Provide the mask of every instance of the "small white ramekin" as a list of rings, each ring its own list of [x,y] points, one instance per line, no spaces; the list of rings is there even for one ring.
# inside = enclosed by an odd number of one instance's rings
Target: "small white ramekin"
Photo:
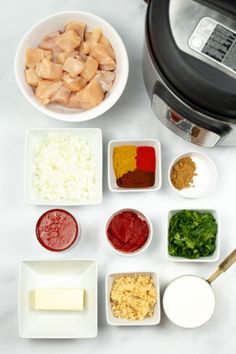
[[[18,47],[15,58],[15,75],[17,83],[22,93],[31,104],[42,113],[47,115],[55,119],[68,122],[81,122],[96,118],[110,109],[119,99],[125,88],[128,79],[129,65],[127,52],[124,44],[118,33],[116,31],[110,24],[101,18],[93,14],[79,11],[65,11],[53,14],[43,19],[34,25],[24,36]],[[25,64],[25,52],[27,48],[33,47],[37,47],[41,39],[48,34],[59,30],[63,30],[64,26],[69,22],[76,21],[76,20],[86,23],[89,30],[99,26],[103,29],[103,33],[107,37],[115,51],[117,64],[116,73],[116,77],[111,91],[97,107],[84,111],[80,111],[60,106],[53,105],[49,106],[44,106],[40,104],[35,96],[31,87],[26,83],[24,74]]]
[[[126,209],[121,209],[111,215],[112,216],[108,219],[105,230],[106,238],[107,242],[109,245],[117,254],[127,256],[132,256],[137,255],[145,251],[149,246],[152,240],[153,236],[153,228],[151,220],[145,215],[141,212],[135,209],[129,208],[124,208]],[[149,235],[146,242],[145,243],[142,247],[137,250],[133,252],[124,252],[116,249],[109,239],[108,238],[107,231],[110,223],[114,216],[126,211],[131,211],[137,214],[138,215],[147,222],[149,229]]]
[[[211,191],[215,185],[217,180],[217,169],[215,163],[207,154],[197,151],[190,151],[190,152],[178,155],[173,161],[169,167],[168,176],[168,180],[171,187],[173,191],[182,197],[191,199],[203,197]],[[176,163],[184,157],[190,157],[196,164],[196,171],[197,175],[194,178],[194,187],[185,188],[179,191],[173,184],[171,180],[171,172]]]

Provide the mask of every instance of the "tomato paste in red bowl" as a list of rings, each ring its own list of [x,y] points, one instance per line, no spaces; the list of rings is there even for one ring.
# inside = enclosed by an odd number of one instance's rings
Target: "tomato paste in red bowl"
[[[53,209],[44,213],[39,219],[36,226],[36,235],[38,240],[43,247],[50,251],[58,252],[67,250],[69,248],[78,240],[79,234],[79,229],[78,224],[76,220],[73,215],[66,211],[61,209]]]
[[[131,255],[140,253],[147,248],[151,241],[153,232],[151,223],[149,219],[140,212],[136,210],[132,209],[122,209],[112,215],[107,224],[106,229],[107,240],[114,250],[121,254],[126,255]]]

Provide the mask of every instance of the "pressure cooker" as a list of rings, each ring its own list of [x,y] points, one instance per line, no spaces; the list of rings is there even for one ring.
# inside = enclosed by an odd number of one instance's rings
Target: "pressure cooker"
[[[225,146],[236,146],[236,0],[147,0],[148,4],[146,17],[143,68],[145,85],[152,103],[152,107],[158,119],[167,127],[181,137],[193,143],[204,147]]]

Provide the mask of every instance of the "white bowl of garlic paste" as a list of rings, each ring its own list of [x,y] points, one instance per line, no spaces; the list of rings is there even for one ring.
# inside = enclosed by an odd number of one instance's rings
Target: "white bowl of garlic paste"
[[[29,102],[37,109],[41,112],[55,119],[68,122],[81,122],[96,118],[108,111],[119,99],[125,88],[128,79],[129,65],[127,52],[124,44],[121,38],[114,28],[107,22],[101,18],[93,14],[79,11],[66,11],[53,14],[43,19],[34,25],[25,35],[20,43],[16,53],[15,62],[15,74],[17,83],[22,93]],[[107,93],[103,101],[97,106],[86,111],[78,110],[57,105],[51,105],[45,106],[41,104],[35,96],[32,89],[25,80],[25,53],[27,48],[37,47],[42,38],[50,33],[62,30],[66,24],[73,21],[80,21],[86,23],[89,31],[97,27],[101,27],[104,34],[110,42],[115,52],[116,58],[116,76],[111,91]]]
[[[181,276],[172,281],[167,287],[163,296],[163,308],[169,320],[178,326],[185,328],[195,328],[201,326],[212,318],[215,308],[215,296],[211,285],[204,279],[198,276],[190,275],[184,275],[186,276]]]

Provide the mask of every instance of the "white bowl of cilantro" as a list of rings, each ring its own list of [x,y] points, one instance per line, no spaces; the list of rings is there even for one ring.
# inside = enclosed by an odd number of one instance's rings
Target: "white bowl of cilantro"
[[[167,246],[167,256],[169,260],[179,262],[214,262],[218,260],[220,255],[220,230],[218,213],[214,210],[204,209],[186,209],[182,210],[171,210],[168,215]]]

